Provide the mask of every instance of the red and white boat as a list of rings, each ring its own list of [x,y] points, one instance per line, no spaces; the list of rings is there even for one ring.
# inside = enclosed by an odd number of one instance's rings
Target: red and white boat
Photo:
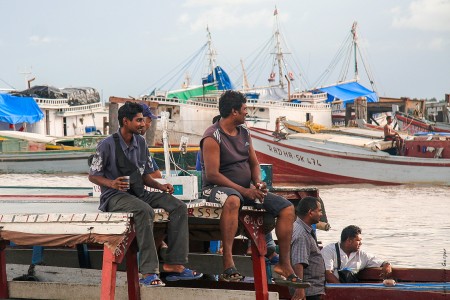
[[[399,125],[399,129],[403,131],[410,133],[408,134],[413,134],[421,132],[439,132],[450,133],[450,126],[442,124],[437,124],[423,119],[419,119],[401,112],[396,112],[395,117]]]
[[[269,163],[273,165],[273,179],[275,183],[292,184],[304,183],[311,184],[342,184],[361,183],[384,184],[427,184],[450,185],[450,136],[435,136],[407,137],[405,141],[404,156],[392,155],[385,150],[392,146],[392,142],[383,141],[382,132],[355,128],[345,128],[338,130],[312,134],[304,133],[288,134],[286,139],[281,139],[273,135],[271,131],[251,127],[251,132],[254,146],[260,163]]]

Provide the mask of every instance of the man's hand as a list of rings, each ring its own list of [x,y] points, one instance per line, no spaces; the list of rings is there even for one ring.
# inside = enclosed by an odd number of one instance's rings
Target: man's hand
[[[294,294],[291,299],[292,300],[301,300],[306,299],[305,292],[305,290],[303,289],[297,288],[299,289],[296,289]]]
[[[388,262],[383,262],[380,277],[385,279],[389,277],[392,273],[392,267],[390,263]]]
[[[267,185],[265,182],[258,182],[260,183],[256,183],[256,188],[260,190],[261,190],[266,196],[268,192]]]
[[[122,191],[126,191],[130,188],[130,184],[129,180],[127,181],[125,181],[126,177],[125,176],[121,176],[112,181],[111,185],[111,189],[112,188]]]
[[[267,194],[260,189],[250,188],[247,189],[246,188],[244,193],[241,194],[246,198],[254,201],[258,200],[262,203],[264,202],[264,198]]]
[[[168,183],[164,184],[159,184],[158,190],[159,189],[164,192],[168,193],[173,194],[174,190],[173,186],[171,184]]]

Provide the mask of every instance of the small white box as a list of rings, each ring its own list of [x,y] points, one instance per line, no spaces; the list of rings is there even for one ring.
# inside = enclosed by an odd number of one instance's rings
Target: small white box
[[[195,176],[175,176],[162,179],[155,179],[161,183],[170,183],[174,187],[174,191],[173,196],[181,200],[193,200],[199,198],[198,183],[198,178]]]
[[[174,191],[173,196],[181,200],[193,200],[199,198],[198,183],[198,178],[195,176],[174,176],[169,178],[159,179],[154,179],[162,184],[169,183],[174,187]],[[100,197],[101,191],[100,186],[93,184],[93,197],[98,198]],[[146,186],[146,190],[154,192],[162,192],[159,190],[150,188]]]

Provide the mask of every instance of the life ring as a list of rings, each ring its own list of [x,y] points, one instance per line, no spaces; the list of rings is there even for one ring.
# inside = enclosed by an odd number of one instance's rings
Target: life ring
[[[289,72],[288,75],[290,79],[291,80],[295,79],[294,78],[293,72]]]
[[[272,72],[270,74],[270,79],[274,79],[275,78],[275,74],[276,73]]]

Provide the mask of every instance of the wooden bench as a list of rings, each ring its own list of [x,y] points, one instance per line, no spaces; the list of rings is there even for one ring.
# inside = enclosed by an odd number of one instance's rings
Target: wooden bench
[[[132,214],[124,213],[109,213],[95,212],[85,213],[76,212],[72,213],[53,213],[35,214],[31,213],[9,214],[0,215],[0,298],[9,298],[7,282],[5,248],[8,242],[11,241],[18,245],[29,246],[33,245],[74,247],[80,244],[102,244],[104,249],[102,268],[101,299],[114,299],[115,292],[117,267],[126,256],[128,291],[129,299],[140,299],[140,295],[137,260],[137,247]],[[252,243],[252,257],[255,282],[256,299],[268,299],[268,289],[265,265],[266,244],[264,234],[264,211],[254,209],[250,207],[244,207],[239,214],[239,219]],[[215,220],[217,225],[221,214],[221,208],[219,204],[204,202],[187,203],[189,217],[194,219]],[[168,213],[161,209],[155,209],[155,222],[164,223],[168,221]],[[73,205],[72,201],[67,205]]]

